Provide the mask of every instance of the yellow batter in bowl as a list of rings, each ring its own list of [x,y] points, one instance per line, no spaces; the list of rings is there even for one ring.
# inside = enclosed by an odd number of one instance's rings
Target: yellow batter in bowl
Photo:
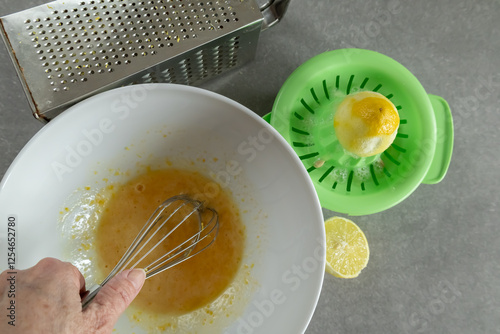
[[[149,171],[138,176],[116,189],[106,206],[97,227],[95,242],[99,268],[105,274],[114,267],[156,207],[166,199],[179,194],[187,194],[194,198],[204,201],[206,205],[215,209],[219,215],[219,234],[214,244],[196,256],[147,280],[143,288],[133,304],[136,308],[152,313],[178,315],[185,314],[202,307],[211,302],[224,292],[233,280],[241,264],[245,242],[245,229],[241,221],[239,211],[230,195],[218,185],[199,173],[172,168],[163,170]],[[162,257],[161,248],[153,257]],[[173,239],[180,236],[173,234]]]

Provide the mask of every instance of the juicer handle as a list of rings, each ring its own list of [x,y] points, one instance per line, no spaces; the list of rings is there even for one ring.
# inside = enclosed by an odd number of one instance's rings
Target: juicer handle
[[[270,112],[261,117],[266,121],[266,122],[270,124],[271,122],[272,113]]]
[[[434,113],[436,120],[436,148],[432,162],[428,171],[422,182],[426,184],[435,184],[441,181],[445,176],[449,166],[453,149],[454,133],[453,122],[451,112],[448,103],[441,97],[432,94],[428,94]]]

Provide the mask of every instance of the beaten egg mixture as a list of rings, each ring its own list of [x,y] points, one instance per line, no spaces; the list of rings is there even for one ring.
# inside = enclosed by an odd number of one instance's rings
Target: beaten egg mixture
[[[211,180],[196,172],[173,169],[148,171],[116,189],[105,207],[97,227],[95,244],[100,271],[107,273],[114,267],[147,220],[157,207],[168,198],[181,194],[187,194],[194,198],[205,202],[207,206],[215,209],[219,216],[219,231],[216,241],[208,248],[198,255],[147,280],[138,296],[132,304],[135,308],[154,313],[180,315],[197,309],[211,302],[224,292],[234,278],[241,264],[245,241],[245,232],[237,207],[229,195]]]

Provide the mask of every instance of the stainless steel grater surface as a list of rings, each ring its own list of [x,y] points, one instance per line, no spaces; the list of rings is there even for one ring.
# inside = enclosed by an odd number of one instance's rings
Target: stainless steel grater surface
[[[53,2],[0,18],[2,34],[36,118],[45,122],[52,119],[70,106],[92,95],[112,88],[138,83],[163,82],[196,85],[207,79],[248,62],[254,58],[260,32],[278,21],[284,13],[289,0],[135,0],[64,0]]]

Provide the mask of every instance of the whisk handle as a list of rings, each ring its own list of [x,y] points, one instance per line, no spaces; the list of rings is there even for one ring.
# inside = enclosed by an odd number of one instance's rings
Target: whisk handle
[[[90,303],[95,297],[102,287],[101,285],[95,285],[83,296],[82,301],[82,310],[84,310]]]

